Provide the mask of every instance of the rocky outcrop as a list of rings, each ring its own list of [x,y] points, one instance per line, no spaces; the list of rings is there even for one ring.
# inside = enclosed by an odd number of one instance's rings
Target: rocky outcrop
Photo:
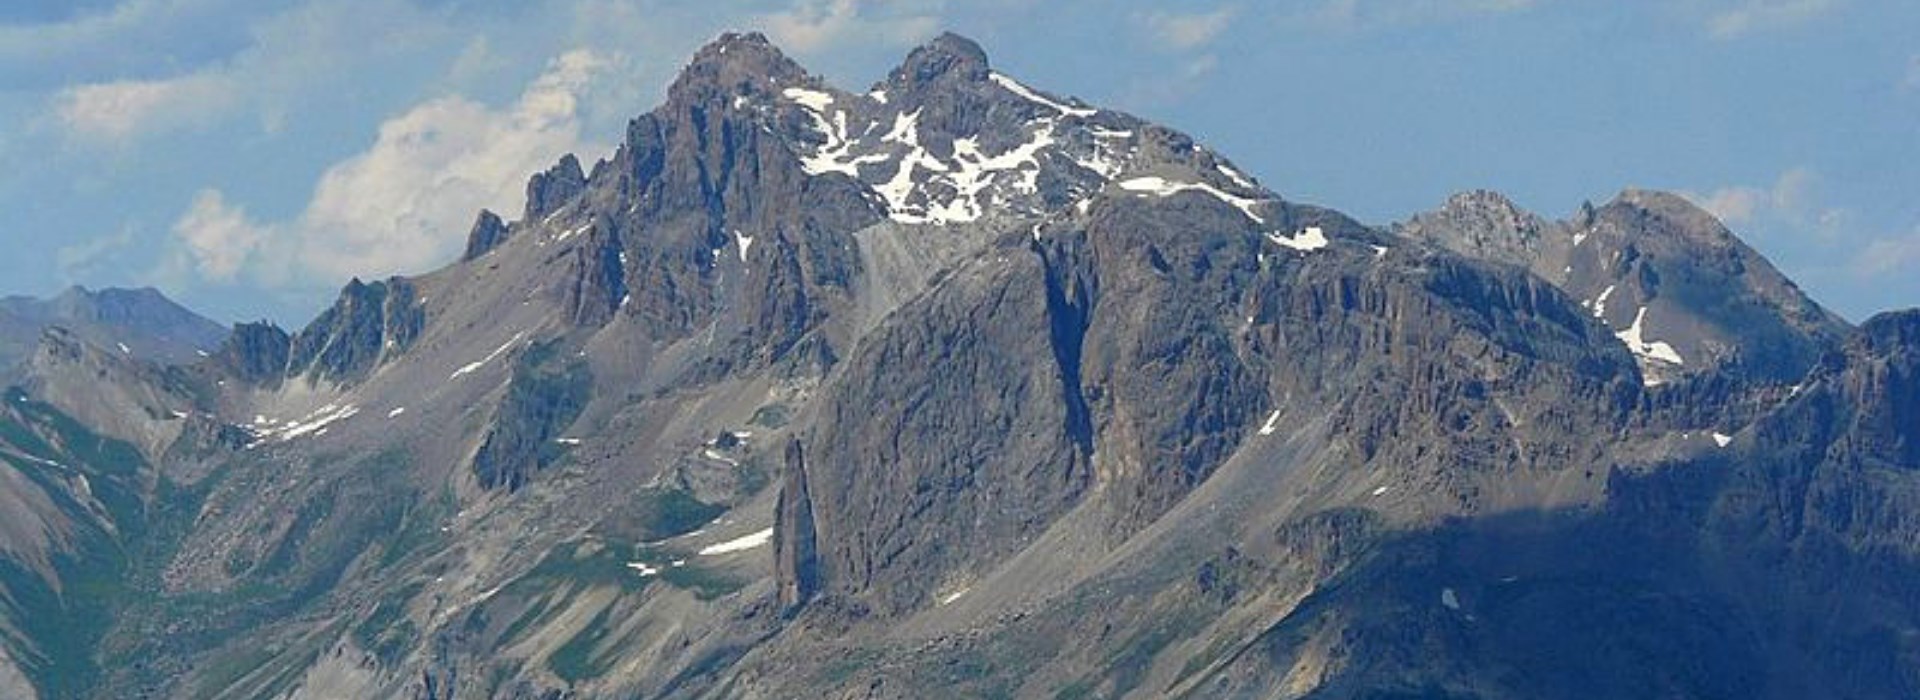
[[[471,469],[482,488],[513,491],[525,486],[535,474],[555,461],[564,450],[556,440],[579,415],[592,394],[592,375],[585,362],[564,352],[557,342],[531,346],[517,361],[505,396],[496,407],[487,430],[471,462]]]
[[[817,594],[820,584],[817,557],[817,542],[811,498],[808,489],[804,450],[799,440],[790,440],[784,454],[780,489],[775,516],[774,541],[775,574],[779,602],[783,610],[794,611]]]
[[[508,227],[493,211],[482,209],[478,215],[468,235],[461,261],[472,261],[490,252],[505,242],[510,232]]]
[[[546,171],[532,176],[526,188],[526,202],[523,221],[531,223],[540,221],[550,214],[577,198],[585,189],[587,178],[577,157],[572,154],[565,154],[556,164]]]
[[[598,326],[610,322],[628,296],[622,241],[613,228],[603,223],[591,224],[586,241],[570,251],[562,277],[561,306],[573,324],[580,326]]]
[[[229,337],[215,356],[216,361],[227,374],[251,385],[275,388],[285,378],[291,350],[292,336],[270,321],[237,324]]]
[[[769,130],[766,115],[755,106],[780,101],[783,87],[821,84],[756,35],[729,35],[702,50],[670,89],[666,105],[630,123],[625,141],[601,177],[590,184],[590,199],[623,250],[627,300],[622,308],[654,338],[676,339],[714,322],[727,308],[745,309],[735,346],[738,361],[777,360],[821,325],[829,309],[846,304],[860,269],[852,233],[880,219],[863,186],[843,177],[810,177],[784,139]]]
[[[370,284],[354,279],[344,288],[335,304],[292,338],[286,376],[346,383],[364,378],[386,358],[404,353],[420,333],[425,323],[425,312],[416,297],[412,282],[396,277]]]

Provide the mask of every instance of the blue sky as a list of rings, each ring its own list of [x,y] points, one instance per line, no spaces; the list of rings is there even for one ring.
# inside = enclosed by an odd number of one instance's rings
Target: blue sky
[[[911,47],[946,28],[978,39],[1000,69],[1036,86],[1143,116],[1195,134],[1289,199],[1329,205],[1382,225],[1435,206],[1459,189],[1492,188],[1555,218],[1634,186],[1682,191],[1709,208],[1822,302],[1856,322],[1879,310],[1920,305],[1920,32],[1920,4],[1855,0],[1675,0],[1660,2],[1557,0],[1320,0],[1174,3],[1088,0],[759,0],[15,0],[0,7],[0,186],[7,221],[0,224],[0,293],[48,294],[66,285],[154,285],[223,322],[263,317],[302,326],[349,277],[425,272],[453,259],[479,206],[517,214],[526,177],[570,150],[589,162],[610,153],[626,119],[652,108],[690,52],[724,29],[762,29],[807,66],[849,89],[874,83]]]

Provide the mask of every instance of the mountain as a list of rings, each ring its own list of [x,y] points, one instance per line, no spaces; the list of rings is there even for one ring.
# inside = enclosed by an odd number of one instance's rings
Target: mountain
[[[1587,204],[1570,220],[1554,221],[1521,210],[1496,192],[1467,192],[1452,197],[1440,210],[1416,216],[1396,229],[1401,235],[1431,241],[1463,255],[1520,266],[1568,291],[1634,351],[1650,384],[1681,376],[1720,372],[1747,379],[1792,383],[1823,353],[1837,348],[1847,324],[1820,307],[1711,216],[1678,195],[1630,189],[1599,208]]]
[[[863,93],[827,85],[756,34],[726,34],[698,51],[657,108],[632,120],[617,151],[589,166],[571,154],[531,177],[519,219],[478,212],[461,259],[428,274],[346,283],[334,305],[299,330],[245,323],[190,366],[167,365],[68,333],[49,333],[0,418],[0,458],[23,485],[1,537],[0,688],[21,697],[395,698],[1448,697],[1912,697],[1920,686],[1920,597],[1913,588],[1920,463],[1920,310],[1884,314],[1854,328],[1822,309],[1710,217],[1672,195],[1634,191],[1557,223],[1472,192],[1401,224],[1378,227],[1280,195],[1186,134],[1019,83],[964,37],[940,35]]]
[[[0,372],[12,368],[32,354],[46,328],[58,326],[87,339],[90,343],[173,364],[188,364],[217,347],[227,332],[223,327],[180,306],[152,288],[132,289],[110,288],[94,291],[76,285],[49,299],[16,296],[0,299]]]

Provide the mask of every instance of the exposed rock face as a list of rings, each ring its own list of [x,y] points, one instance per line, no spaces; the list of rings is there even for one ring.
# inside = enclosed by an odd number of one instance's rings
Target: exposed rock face
[[[581,194],[586,184],[586,176],[578,159],[572,154],[566,154],[546,172],[534,175],[526,187],[526,205],[524,219],[530,222],[538,221],[569,203]]]
[[[1545,410],[1561,397],[1593,406],[1598,425],[1619,426],[1638,395],[1628,356],[1551,286],[1517,273],[1501,275],[1445,257],[1389,265],[1367,250],[1292,255],[1224,206],[1150,206],[1135,199],[1098,200],[1084,231],[1060,231],[963,268],[874,333],[824,398],[809,473],[827,588],[875,597],[880,611],[910,610],[956,570],[990,567],[1008,545],[1027,542],[1100,482],[1115,539],[1123,539],[1167,512],[1273,419],[1330,411],[1336,427],[1372,469],[1430,470],[1437,492],[1472,510],[1489,505],[1470,477],[1442,476],[1487,467],[1482,460],[1535,471],[1570,468],[1562,457],[1531,456],[1500,433],[1513,427],[1492,404],[1503,391],[1518,405]],[[1559,452],[1583,441],[1570,418],[1547,433]],[[942,435],[945,439],[900,441],[897,435]]]
[[[779,587],[779,603],[784,610],[793,611],[813,597],[818,591],[820,583],[816,533],[811,498],[808,489],[804,449],[798,439],[788,442],[783,461],[782,477],[774,530],[775,574]]]
[[[292,345],[288,357],[287,376],[344,383],[364,378],[385,358],[404,353],[421,331],[426,317],[418,303],[411,283],[401,277],[385,281],[368,284],[356,279],[349,282],[334,305],[292,338]]]
[[[586,364],[573,357],[567,357],[557,345],[549,344],[532,348],[516,365],[504,399],[495,411],[490,427],[472,461],[472,469],[482,488],[516,490],[527,484],[536,473],[559,457],[562,449],[557,439],[585,407],[592,391],[592,376]]]
[[[488,210],[483,209],[477,216],[468,236],[465,250],[461,259],[467,261],[477,259],[504,243],[510,233],[509,229],[499,216]]]
[[[1805,297],[1798,288],[1705,212],[1676,195],[1630,189],[1600,208],[1584,207],[1569,221],[1550,221],[1524,211],[1496,193],[1472,192],[1453,196],[1441,210],[1416,216],[1398,228],[1403,235],[1428,240],[1469,256],[1520,266],[1558,285],[1577,298],[1594,317],[1605,322],[1640,358],[1649,385],[1716,371],[1779,383],[1796,382],[1844,333],[1846,324]]]
[[[593,225],[584,244],[573,249],[563,279],[569,282],[563,289],[562,305],[574,324],[584,326],[602,325],[610,321],[629,295],[625,285],[624,253],[621,239],[606,225]]]
[[[288,367],[292,338],[288,333],[269,321],[236,324],[232,333],[216,355],[218,361],[230,375],[252,385],[275,387],[284,379]]]
[[[769,129],[769,116],[737,105],[778,101],[780,86],[820,84],[756,35],[729,35],[702,50],[669,91],[667,104],[630,124],[626,141],[590,188],[588,199],[607,233],[619,240],[626,300],[622,306],[653,338],[679,338],[711,323],[732,306],[746,311],[738,346],[743,356],[774,360],[783,356],[823,321],[829,307],[845,303],[860,266],[851,235],[879,218],[860,186],[843,178],[810,178],[791,149]]]

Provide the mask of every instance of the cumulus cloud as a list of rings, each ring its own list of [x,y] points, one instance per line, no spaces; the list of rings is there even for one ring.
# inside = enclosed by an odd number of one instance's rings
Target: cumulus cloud
[[[1838,7],[1838,0],[1742,0],[1734,6],[1714,12],[1707,18],[1706,27],[1709,36],[1718,39],[1732,39],[1760,30],[1794,26],[1818,17]]]
[[[1818,180],[1813,171],[1804,167],[1796,167],[1783,172],[1768,186],[1735,185],[1722,187],[1706,192],[1685,192],[1681,193],[1731,228],[1738,229],[1750,226],[1764,228],[1784,226],[1802,233],[1811,233],[1823,238],[1831,238],[1839,234],[1850,217],[1849,211],[1841,208],[1824,206],[1816,199],[1815,190]]]
[[[920,2],[897,2],[883,3],[859,0],[799,0],[783,11],[759,15],[754,18],[780,46],[801,54],[813,53],[851,43],[860,43],[898,46],[915,44],[931,36],[939,28],[938,3]]]
[[[112,144],[122,144],[136,137],[185,125],[205,125],[230,107],[235,97],[234,85],[221,75],[195,74],[179,78],[163,80],[129,80],[80,85],[61,90],[55,97],[55,110],[60,124],[72,135],[88,142]]]
[[[350,276],[376,276],[424,269],[447,261],[459,246],[475,211],[483,207],[509,212],[519,209],[527,176],[552,164],[562,153],[600,150],[580,140],[579,100],[609,62],[591,51],[576,50],[555,58],[512,104],[497,109],[459,96],[433,98],[383,122],[371,147],[330,167],[319,180],[304,211],[293,221],[257,223],[216,190],[203,191],[173,227],[174,236],[201,280],[229,282],[242,275],[255,284],[281,286],[309,281],[327,283]]]
[[[1157,11],[1142,16],[1140,20],[1148,29],[1157,44],[1171,50],[1192,50],[1209,44],[1226,29],[1236,13],[1232,7],[1222,7],[1210,12],[1192,13],[1173,13]]]
[[[203,189],[197,194],[188,210],[172,227],[173,236],[184,246],[199,275],[207,280],[221,282],[233,281],[242,268],[252,259],[271,233],[249,219],[243,209],[228,204],[219,190]]]

